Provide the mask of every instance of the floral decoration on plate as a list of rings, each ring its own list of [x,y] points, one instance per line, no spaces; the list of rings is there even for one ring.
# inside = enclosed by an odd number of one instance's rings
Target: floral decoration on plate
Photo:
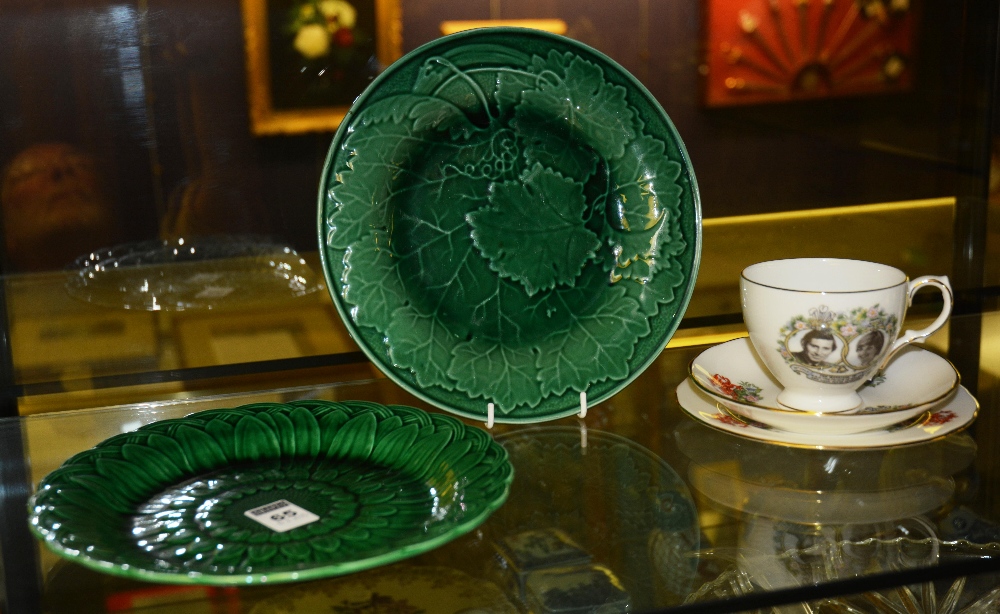
[[[755,403],[762,400],[761,391],[761,387],[746,381],[741,381],[737,384],[734,384],[726,377],[716,373],[710,377],[709,382],[717,391],[731,399],[743,403]]]
[[[882,428],[847,434],[831,434],[820,431],[812,432],[791,432],[739,415],[725,407],[714,398],[699,388],[688,378],[679,385],[676,392],[679,405],[692,418],[698,422],[731,434],[774,444],[809,448],[838,450],[887,448],[931,441],[965,429],[974,421],[979,409],[978,401],[961,385],[956,393],[916,417]]]
[[[225,585],[284,582],[344,574],[393,562],[430,550],[475,528],[505,501],[514,474],[506,452],[482,429],[465,426],[454,418],[407,407],[361,402],[298,401],[285,404],[261,404],[201,412],[184,418],[160,421],[110,439],[69,459],[42,481],[29,504],[31,529],[57,554],[98,571],[156,582]]]
[[[324,266],[334,301],[362,349],[393,379],[428,402],[468,417],[486,418],[488,403],[495,403],[497,421],[533,422],[578,412],[581,391],[592,404],[611,396],[641,372],[663,348],[679,322],[693,287],[700,251],[700,206],[692,169],[676,131],[656,101],[629,73],[597,51],[566,38],[534,30],[490,28],[442,38],[410,53],[383,73],[355,104],[334,139],[321,184],[320,233]]]

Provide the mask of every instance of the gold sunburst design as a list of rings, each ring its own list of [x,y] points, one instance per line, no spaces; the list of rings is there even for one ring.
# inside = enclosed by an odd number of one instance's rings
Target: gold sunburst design
[[[701,69],[705,77],[705,103],[709,106],[724,106],[904,91],[911,87],[913,76],[913,34],[916,11],[911,0],[705,0],[705,59]]]

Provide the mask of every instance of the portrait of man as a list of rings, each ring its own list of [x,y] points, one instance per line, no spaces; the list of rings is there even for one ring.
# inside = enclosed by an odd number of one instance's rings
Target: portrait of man
[[[797,360],[807,365],[821,367],[829,366],[833,363],[827,362],[827,358],[832,354],[836,347],[836,341],[833,335],[830,331],[818,329],[812,329],[801,338],[802,350],[798,352],[794,352],[793,355]]]
[[[856,346],[857,361],[860,366],[868,366],[874,361],[881,352],[884,346],[884,337],[879,331],[870,331],[861,337]]]

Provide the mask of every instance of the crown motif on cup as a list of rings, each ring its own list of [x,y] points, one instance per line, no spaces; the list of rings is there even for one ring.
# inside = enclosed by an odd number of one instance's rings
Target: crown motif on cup
[[[809,318],[808,323],[810,328],[821,329],[829,328],[830,323],[836,319],[838,314],[830,310],[828,306],[824,305],[820,306],[809,310]]]

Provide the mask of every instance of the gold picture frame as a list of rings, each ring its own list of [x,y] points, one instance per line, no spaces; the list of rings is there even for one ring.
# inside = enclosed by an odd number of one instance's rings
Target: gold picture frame
[[[275,71],[283,67],[275,66],[276,55],[271,45],[275,38],[271,33],[277,4],[289,5],[288,1],[279,3],[274,0],[241,0],[244,29],[249,114],[252,133],[258,136],[277,135],[336,130],[350,108],[350,101],[363,91],[363,86],[354,87],[357,91],[342,91],[340,97],[349,96],[349,100],[328,106],[317,105],[315,100],[301,106],[286,101],[279,103],[274,95]],[[368,9],[374,8],[374,24],[365,24],[373,30],[375,56],[383,68],[402,56],[402,35],[401,0],[347,0],[352,5],[358,5]],[[321,4],[303,1],[301,5],[316,5]]]
[[[568,25],[563,19],[526,19],[494,20],[456,20],[442,21],[439,26],[442,35],[448,35],[469,30],[490,27],[518,27],[541,30],[560,35],[565,35],[568,30]]]

